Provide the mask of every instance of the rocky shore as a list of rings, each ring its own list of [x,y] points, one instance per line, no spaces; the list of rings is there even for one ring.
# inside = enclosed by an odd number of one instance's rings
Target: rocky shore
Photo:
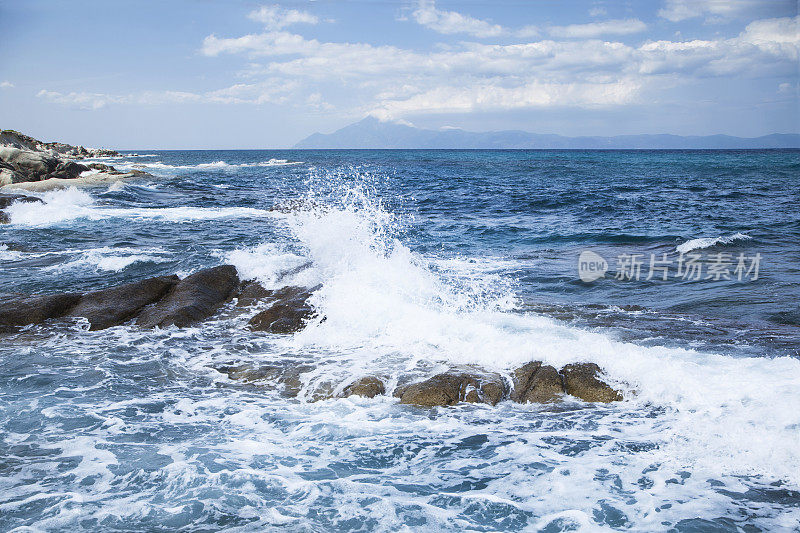
[[[108,157],[119,157],[119,153],[112,150],[96,149],[88,149],[81,146],[74,146],[59,142],[43,142],[13,130],[0,130],[0,189],[21,189],[35,191],[40,191],[77,185],[86,185],[108,183],[131,177],[152,177],[147,173],[139,170],[121,171],[109,165],[97,162],[84,164],[77,161],[89,158]]]
[[[85,319],[92,331],[125,324],[146,328],[185,327],[195,325],[213,316],[225,306],[236,313],[254,313],[246,326],[251,330],[286,335],[299,331],[318,314],[309,301],[319,287],[309,288],[288,286],[277,290],[266,289],[254,280],[241,280],[234,265],[222,265],[199,271],[182,279],[175,275],[151,278],[86,293],[67,293],[44,295],[7,295],[0,298],[0,333],[7,333],[29,325],[58,321]],[[462,402],[494,405],[504,400],[522,403],[547,403],[560,401],[567,395],[589,402],[609,402],[622,400],[622,395],[602,380],[602,370],[594,363],[577,362],[558,369],[538,361],[532,361],[505,375],[465,364],[421,380],[411,376],[398,376],[394,390],[388,390],[389,376],[367,375],[345,385],[328,383],[305,395],[311,401],[340,397],[359,396],[370,398],[390,393],[402,403],[423,407],[451,406]],[[302,389],[302,375],[314,368],[288,361],[284,364],[261,365],[229,363],[215,368],[233,380],[260,387],[279,390],[284,396],[297,397]]]

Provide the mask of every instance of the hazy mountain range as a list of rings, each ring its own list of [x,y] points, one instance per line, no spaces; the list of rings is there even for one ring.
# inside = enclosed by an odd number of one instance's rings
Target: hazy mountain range
[[[304,149],[526,149],[740,149],[763,148],[800,148],[800,134],[774,134],[753,138],[744,138],[726,135],[696,136],[682,136],[665,134],[625,135],[608,137],[594,136],[569,137],[551,134],[539,134],[516,130],[484,132],[472,132],[459,129],[428,130],[391,122],[383,122],[369,117],[329,134],[315,133],[297,143],[293,148]]]

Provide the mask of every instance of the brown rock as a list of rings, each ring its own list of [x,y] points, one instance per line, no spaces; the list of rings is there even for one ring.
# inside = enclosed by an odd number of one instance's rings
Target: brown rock
[[[91,324],[90,329],[95,330],[103,329],[121,324],[133,317],[142,308],[161,299],[179,282],[179,278],[174,275],[153,278],[84,294],[67,315],[87,318]]]
[[[515,370],[512,374],[512,379],[513,389],[510,396],[513,401],[518,402],[524,401],[520,398],[522,398],[527,390],[530,382],[535,373],[541,368],[542,364],[540,361],[532,361]]]
[[[236,296],[237,300],[237,306],[250,306],[260,301],[272,296],[275,291],[264,288],[261,284],[254,280],[247,280],[242,283]]]
[[[238,276],[235,268],[231,265],[222,265],[197,272],[178,282],[170,293],[151,307],[145,309],[137,319],[137,324],[143,327],[166,327],[173,325],[184,327],[209,317],[215,313],[232,295],[239,284]]]
[[[597,378],[601,371],[600,367],[593,363],[577,363],[564,366],[561,371],[563,378],[566,392],[571,395],[588,402],[609,402],[622,400],[621,394],[604,382]]]
[[[265,331],[282,334],[292,333],[300,330],[304,327],[307,320],[313,316],[314,310],[307,302],[313,291],[300,287],[285,287],[274,292],[272,296],[278,299],[271,307],[255,315],[249,322],[250,328],[256,331]]]
[[[521,403],[543,403],[557,400],[564,391],[562,379],[557,370],[551,366],[542,366],[541,362],[535,361],[522,366],[513,373],[514,389],[511,395],[512,400]]]
[[[372,376],[365,376],[353,382],[344,388],[342,395],[344,397],[348,397],[354,395],[370,398],[374,398],[375,396],[385,394],[385,388],[384,384],[379,378]]]
[[[44,203],[40,198],[19,194],[0,193],[0,209],[5,209],[12,205],[13,203],[18,202],[30,203],[35,202]]]
[[[490,373],[477,373],[457,371],[451,371],[446,373],[436,375],[426,380],[399,388],[395,391],[394,396],[399,397],[401,403],[410,404],[426,407],[453,405],[462,401],[473,403],[485,403],[494,405],[502,399],[507,391],[507,386],[503,380],[498,374]]]
[[[16,297],[3,302],[0,308],[0,326],[21,326],[40,323],[49,319],[62,317],[67,314],[70,310],[80,299],[81,295],[76,293],[26,297]]]

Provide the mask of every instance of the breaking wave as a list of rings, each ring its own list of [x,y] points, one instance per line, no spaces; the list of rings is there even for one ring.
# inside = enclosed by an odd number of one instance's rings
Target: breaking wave
[[[558,366],[577,361],[594,361],[606,370],[607,378],[626,393],[623,411],[663,410],[656,432],[648,436],[658,446],[657,459],[705,470],[710,475],[763,475],[800,483],[796,466],[800,453],[794,442],[800,422],[800,361],[789,357],[747,359],[686,349],[645,347],[612,339],[607,334],[575,328],[538,315],[518,311],[512,282],[490,272],[472,271],[472,275],[463,276],[471,262],[452,260],[449,268],[410,250],[398,237],[403,224],[362,185],[337,185],[326,193],[310,193],[303,206],[287,214],[287,223],[298,245],[290,249],[273,242],[227,255],[245,277],[254,276],[273,286],[292,284],[322,284],[312,301],[320,316],[288,342],[298,351],[319,350],[340,355],[319,374],[347,376],[373,372],[396,379],[401,373],[421,368],[431,372],[453,365],[474,364],[506,374],[518,365],[536,359]]]
[[[725,245],[744,240],[750,240],[753,238],[748,235],[738,232],[729,236],[721,236],[714,238],[702,238],[692,239],[676,247],[676,251],[683,254],[688,253],[694,250],[704,249],[720,245]]]
[[[119,208],[98,204],[93,196],[72,186],[70,189],[49,191],[39,195],[45,203],[15,203],[7,209],[11,224],[38,227],[62,224],[82,219],[94,221],[115,218],[126,218],[134,220],[156,220],[177,223],[181,223],[202,220],[211,220],[229,218],[261,218],[275,216],[270,210],[244,207],[192,207],[186,206],[162,208]]]

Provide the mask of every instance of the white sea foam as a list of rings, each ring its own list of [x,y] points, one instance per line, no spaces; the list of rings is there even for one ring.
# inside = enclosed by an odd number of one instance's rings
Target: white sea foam
[[[14,250],[10,250],[6,244],[0,244],[0,261],[14,261],[23,258],[26,254],[23,252]]]
[[[627,403],[622,409],[646,409],[656,405],[665,411],[652,438],[659,442],[659,460],[724,475],[751,474],[800,483],[798,435],[800,413],[800,361],[791,358],[747,359],[683,349],[648,347],[617,341],[601,333],[574,328],[539,315],[517,313],[512,289],[492,273],[463,276],[471,261],[456,264],[453,276],[440,266],[434,270],[426,258],[414,253],[392,235],[393,216],[357,189],[335,206],[313,197],[306,208],[291,213],[287,221],[305,250],[304,258],[313,265],[299,273],[301,280],[282,277],[281,284],[324,283],[311,300],[322,316],[287,342],[299,351],[318,349],[348,355],[337,358],[334,367],[321,368],[320,375],[377,372],[394,376],[423,364],[433,371],[455,364],[473,364],[504,373],[530,360],[540,360],[558,367],[574,361],[594,361],[604,368],[608,379],[626,393]],[[246,273],[272,282],[291,266],[301,264],[304,259],[271,245],[229,255],[229,259]]]
[[[68,189],[44,192],[40,196],[45,203],[15,203],[6,210],[12,224],[24,226],[50,226],[87,218],[92,221],[119,218],[125,218],[135,220],[153,220],[180,223],[202,220],[211,220],[227,218],[261,218],[274,216],[274,213],[267,210],[243,207],[218,208],[214,207],[191,207],[187,206],[163,208],[114,208],[101,205],[87,192],[72,187]]]
[[[176,165],[164,163],[160,161],[148,162],[132,161],[123,163],[125,166],[129,166],[146,170],[234,170],[238,168],[271,167],[289,166],[302,164],[303,162],[272,158],[266,161],[243,163],[229,163],[223,160],[220,160],[208,163],[201,163],[194,165]]]
[[[36,428],[35,459],[22,456],[31,436],[8,431],[3,439],[19,466],[0,479],[0,512],[37,530],[81,528],[90,523],[121,530],[133,523],[152,528],[200,529],[212,521],[247,519],[229,526],[246,532],[289,527],[299,530],[374,529],[381,530],[453,530],[674,530],[681,519],[700,517],[717,523],[779,531],[796,529],[800,513],[790,500],[799,484],[800,361],[789,358],[742,358],[683,349],[638,346],[515,309],[514,287],[497,273],[514,267],[499,260],[441,259],[417,255],[398,239],[399,222],[364,187],[346,188],[331,195],[312,194],[304,207],[284,215],[296,243],[269,243],[225,254],[243,277],[255,277],[270,285],[324,283],[313,302],[326,318],[291,337],[253,335],[238,322],[218,317],[196,328],[143,330],[126,327],[45,337],[35,346],[4,346],[13,357],[38,351],[58,357],[38,357],[50,366],[63,359],[72,375],[61,376],[49,369],[30,378],[62,380],[59,388],[43,392],[26,404],[18,398],[8,416],[29,417],[37,423],[7,425]],[[391,389],[397,377],[425,365],[429,371],[470,362],[502,373],[534,358],[558,365],[579,360],[596,361],[626,394],[625,402],[593,407],[570,401],[553,407],[503,402],[497,406],[463,405],[431,412],[399,406],[393,397],[335,399],[313,403],[289,401],[260,388],[235,386],[209,367],[247,358],[257,365],[292,359],[318,367],[306,380],[343,382],[372,372],[386,378]],[[19,395],[26,394],[26,377],[17,377]]]
[[[714,238],[702,238],[692,239],[676,247],[676,251],[683,254],[688,253],[694,250],[709,248],[714,246],[731,244],[737,241],[748,240],[752,238],[748,235],[738,232],[729,236],[721,236]]]
[[[118,272],[136,263],[148,262],[161,263],[169,260],[169,253],[161,248],[102,247],[85,250],[67,250],[63,254],[78,254],[77,258],[64,263],[49,266],[44,268],[45,271],[55,271],[59,272],[77,268],[85,269],[87,267],[102,271]]]

